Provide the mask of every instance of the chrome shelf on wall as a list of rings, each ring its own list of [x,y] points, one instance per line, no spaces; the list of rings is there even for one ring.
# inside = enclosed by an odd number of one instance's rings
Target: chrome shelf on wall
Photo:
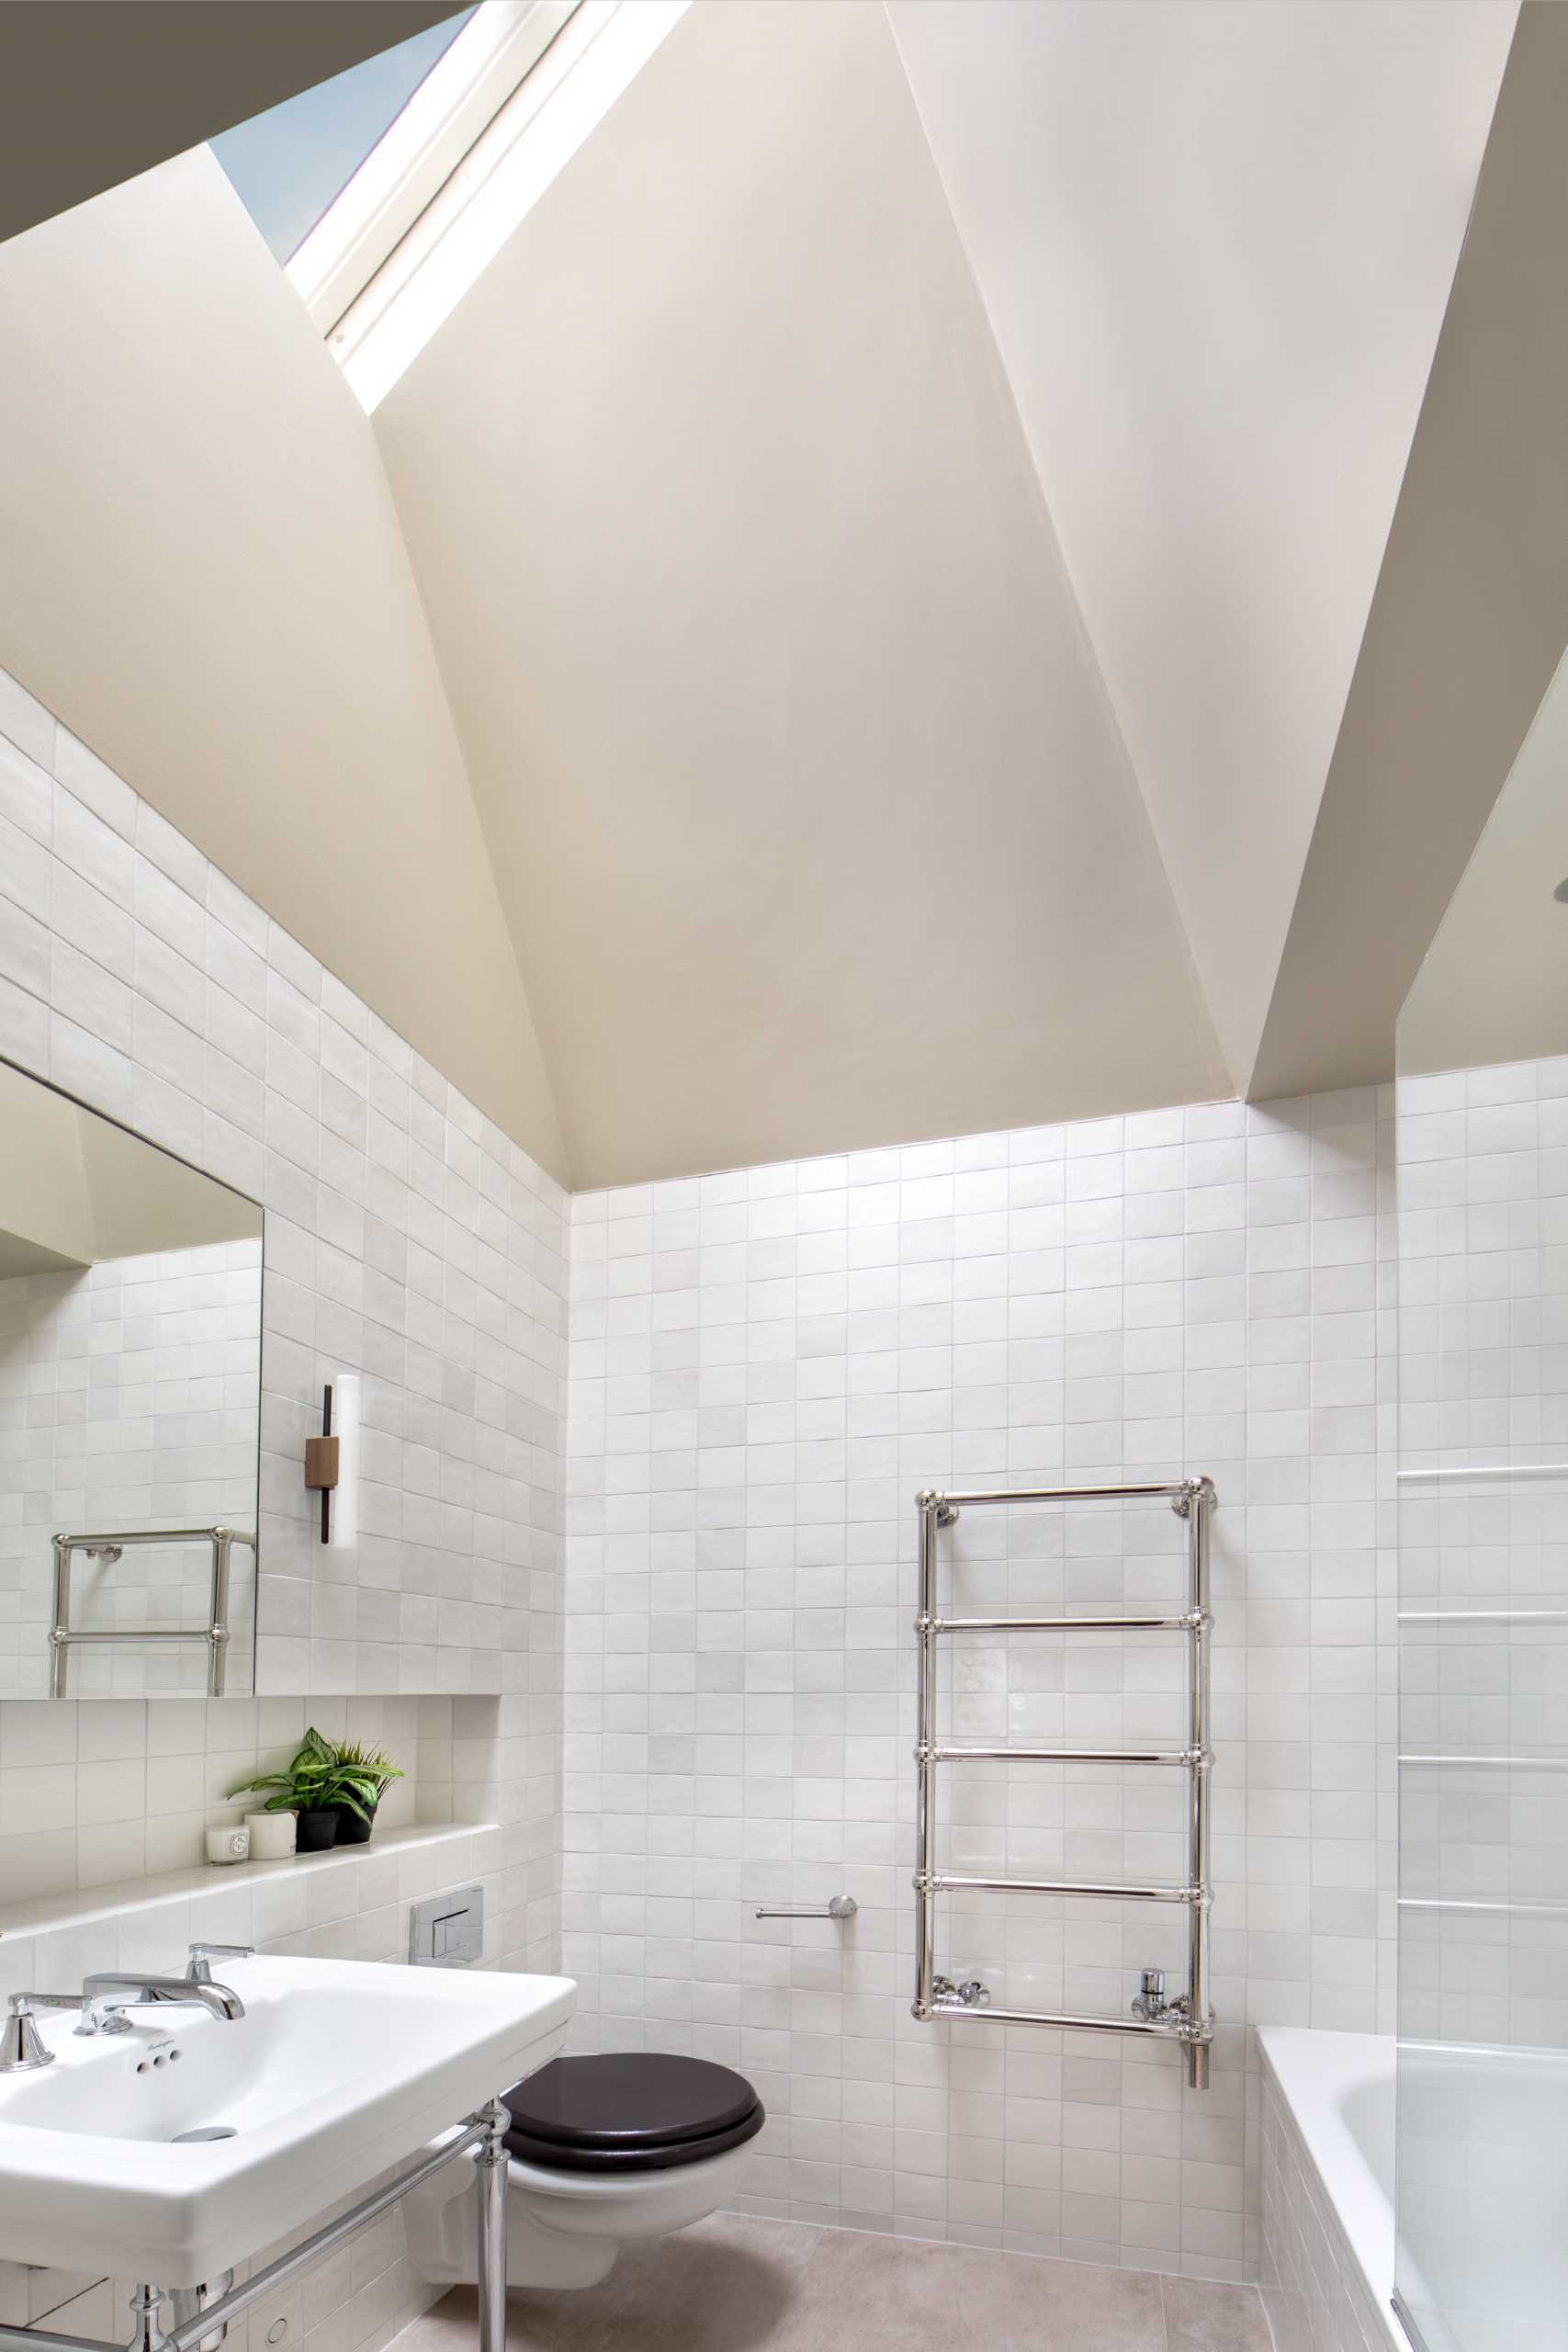
[[[917,2019],[967,2018],[1170,2040],[1184,2048],[1190,2086],[1206,2089],[1214,2022],[1209,1996],[1210,1829],[1209,1517],[1217,1498],[1211,1479],[1201,1476],[1168,1483],[1035,1490],[923,1491],[917,1498],[919,1551],[916,1931],[916,1986],[912,2012]],[[935,1776],[939,1766],[982,1759],[1156,1765],[1183,1769],[1189,1776],[1187,1882],[1179,1886],[1007,1878],[943,1872],[937,1862]],[[937,1640],[948,1633],[978,1631],[1179,1632],[1189,1644],[1187,1746],[1177,1749],[1086,1749],[941,1745],[936,1735]],[[1123,2018],[995,2007],[976,1997],[962,1998],[936,1969],[936,1897],[943,1892],[991,1891],[1178,1904],[1187,1906],[1190,1925],[1188,1989],[1168,2001],[1142,1997],[1139,2015]],[[1188,1610],[1177,1615],[943,1617],[937,1607],[937,1535],[966,1509],[1050,1503],[1071,1504],[1098,1500],[1165,1501],[1188,1522]]]

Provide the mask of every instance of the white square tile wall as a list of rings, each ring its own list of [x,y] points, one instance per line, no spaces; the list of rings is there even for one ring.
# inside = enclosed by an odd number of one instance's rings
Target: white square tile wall
[[[8,683],[0,747],[0,1052],[260,1202],[265,1213],[259,1687],[265,1690],[522,1692],[531,1647],[550,1648],[558,1592],[558,1427],[564,1368],[566,1196],[532,1161],[38,705]],[[321,1554],[301,1471],[305,1435],[319,1428],[322,1385],[335,1369],[366,1375],[359,1556]]]
[[[558,1939],[559,1720],[558,1481],[564,1374],[566,1201],[560,1188],[0,671],[0,1052],[261,1202],[265,1209],[259,1684],[275,1697],[0,1700],[0,1905],[58,1910],[62,1925],[36,1936],[13,1924],[0,1935],[0,1991],[32,1974],[71,1983],[88,1966],[177,1962],[191,1933],[370,1959],[403,1953],[411,1896],[482,1878],[490,1902],[486,1958],[512,1967],[553,1967]],[[496,1825],[412,1851],[367,1849],[251,1889],[209,1871],[197,1895],[139,1896],[132,1883],[197,1865],[207,1825],[238,1816],[234,1783],[285,1758],[311,1720],[326,1734],[383,1742],[410,1774],[383,1802],[382,1832],[419,1820]],[[318,2352],[382,2345],[433,2298],[409,2270],[395,2214],[254,2316],[256,2345],[279,2323]],[[347,1568],[317,1547],[302,1478],[303,1438],[319,1425],[321,1384],[339,1369],[365,1374],[364,1542]],[[0,2317],[114,2337],[126,2332],[121,2287],[0,2267]]]
[[[772,2121],[748,2183],[754,2202],[798,2217],[1246,2278],[1258,2269],[1258,2122],[1244,2026],[1280,2021],[1367,2029],[1389,2022],[1391,1818],[1393,1534],[1389,1413],[1392,1100],[1372,1091],[1269,1106],[1213,1105],[747,1170],[575,1199],[568,1475],[564,1965],[583,1982],[579,2041],[686,2048],[742,2067],[761,2086]],[[1214,1476],[1214,1976],[1223,2024],[1208,2094],[1184,2092],[1176,2052],[1029,2028],[917,2026],[912,2019],[913,1495],[920,1487],[1137,1480],[1202,1471]],[[996,1766],[947,1774],[951,1852],[1088,1877],[1179,1874],[1179,1783],[1104,1769]],[[949,1718],[964,1735],[1113,1744],[1176,1727],[1181,1645],[1011,1637],[959,1651]],[[1141,1907],[994,1896],[944,1908],[942,1961],[985,1975],[999,1996],[1122,2008],[1145,1962],[1181,1962],[1168,1924]],[[945,1542],[944,1573],[967,1600],[1170,1599],[1180,1584],[1179,1525],[1167,1513],[971,1515]],[[842,1888],[862,1905],[851,1928],[756,1922],[761,1899],[819,1900]]]
[[[567,1197],[534,1163],[14,682],[0,673],[0,1052],[262,1203],[265,1215],[257,1684],[269,1699],[0,1706],[0,1882],[11,1900],[191,1863],[243,1761],[276,1758],[301,1705],[319,1719],[333,1702],[299,1693],[444,1695],[446,1734],[417,1740],[420,1813],[502,1823],[506,1951],[552,1952],[558,1851],[560,1416],[564,1395]],[[364,1374],[362,1538],[356,1555],[323,1550],[302,1476],[304,1439],[319,1427],[322,1384],[340,1369]]]

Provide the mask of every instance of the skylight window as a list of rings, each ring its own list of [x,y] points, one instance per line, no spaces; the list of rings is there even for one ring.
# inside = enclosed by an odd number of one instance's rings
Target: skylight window
[[[684,13],[690,0],[480,0],[480,5],[212,143],[367,411],[373,411]],[[383,67],[372,94],[345,87]],[[321,103],[291,125],[282,121],[311,100]]]
[[[286,264],[347,184],[476,11],[470,6],[217,137],[211,147],[276,257]]]

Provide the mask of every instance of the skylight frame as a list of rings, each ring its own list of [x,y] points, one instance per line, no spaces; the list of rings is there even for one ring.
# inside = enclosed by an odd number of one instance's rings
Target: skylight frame
[[[576,0],[547,44],[333,324],[324,330],[330,349],[367,413],[372,413],[685,13],[692,0]],[[470,28],[454,42],[447,57],[460,50]],[[481,14],[509,0],[485,0]],[[339,202],[355,196],[353,181]],[[423,89],[404,111],[412,114]]]
[[[320,333],[329,336],[580,7],[583,0],[484,0],[286,265],[286,271]]]

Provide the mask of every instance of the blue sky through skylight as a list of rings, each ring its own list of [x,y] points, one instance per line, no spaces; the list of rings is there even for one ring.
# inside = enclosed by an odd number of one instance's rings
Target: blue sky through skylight
[[[287,263],[474,13],[470,7],[213,139],[212,149],[279,263]]]

